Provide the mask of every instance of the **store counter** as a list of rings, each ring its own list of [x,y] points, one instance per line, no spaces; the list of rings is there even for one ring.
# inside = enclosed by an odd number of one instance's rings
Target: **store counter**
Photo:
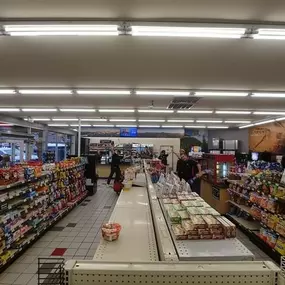
[[[100,178],[102,179],[103,178],[105,179],[109,177],[111,169],[111,165],[109,164],[97,164],[96,166],[96,170],[99,177]],[[121,164],[120,166],[120,170],[123,171],[130,167],[130,164]]]
[[[227,186],[225,185],[216,185],[206,179],[208,178],[202,178],[201,180],[201,184],[200,195],[207,203],[221,214],[223,215],[229,212],[230,208],[229,204],[227,201],[230,199],[229,194],[227,190]]]

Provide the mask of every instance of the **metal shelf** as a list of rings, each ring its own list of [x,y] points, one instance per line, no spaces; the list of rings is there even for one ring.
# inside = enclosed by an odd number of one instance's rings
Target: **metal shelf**
[[[128,191],[122,191],[109,221],[120,223],[122,227],[119,239],[117,241],[109,242],[102,239],[98,248],[97,249],[93,259],[98,261],[139,262],[143,261],[147,262],[154,261],[158,261],[158,255],[150,208],[147,191],[146,187],[133,187]]]

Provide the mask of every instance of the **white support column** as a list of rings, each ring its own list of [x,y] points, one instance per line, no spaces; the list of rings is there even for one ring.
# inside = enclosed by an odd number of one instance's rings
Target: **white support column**
[[[81,119],[79,119],[78,124],[79,122],[78,127],[78,154],[77,152],[79,158],[81,154]]]

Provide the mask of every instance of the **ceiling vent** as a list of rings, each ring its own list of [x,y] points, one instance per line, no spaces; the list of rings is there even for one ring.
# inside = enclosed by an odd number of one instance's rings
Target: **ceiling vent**
[[[177,97],[173,99],[168,106],[168,109],[173,109],[177,110],[189,109],[195,105],[200,99],[201,98],[193,97]]]

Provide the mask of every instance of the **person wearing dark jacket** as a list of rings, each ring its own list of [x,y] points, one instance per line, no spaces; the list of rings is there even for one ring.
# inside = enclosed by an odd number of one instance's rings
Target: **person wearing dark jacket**
[[[182,158],[182,157],[185,153],[185,150],[184,149],[180,149],[179,156],[178,154],[174,152],[174,153],[177,157],[178,158],[176,170],[177,174],[180,179],[183,179],[182,174],[182,173],[184,162]]]
[[[160,159],[162,164],[166,166],[167,166],[167,160],[168,154],[166,154],[165,150],[162,150],[158,158]]]
[[[118,177],[119,177],[121,172],[120,167],[120,162],[122,158],[118,153],[118,151],[114,149],[111,162],[111,167],[110,174],[107,180],[107,184],[110,185],[111,179],[112,179],[114,174]]]

